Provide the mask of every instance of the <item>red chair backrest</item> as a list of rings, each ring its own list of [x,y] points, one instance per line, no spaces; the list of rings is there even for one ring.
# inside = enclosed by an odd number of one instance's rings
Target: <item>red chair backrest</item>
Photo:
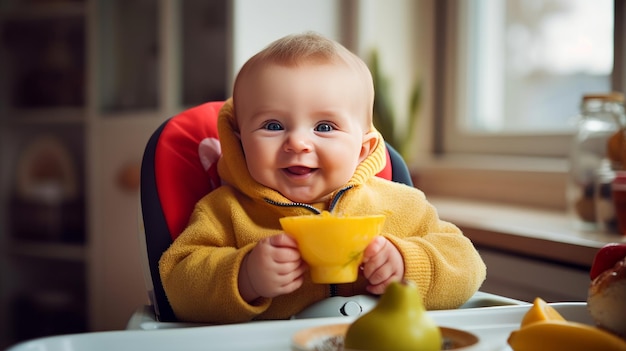
[[[184,228],[196,202],[203,196],[219,186],[220,182],[216,167],[217,160],[221,155],[217,129],[217,116],[224,102],[209,102],[185,111],[167,121],[160,135],[155,152],[155,162],[156,184],[171,237],[175,239]]]

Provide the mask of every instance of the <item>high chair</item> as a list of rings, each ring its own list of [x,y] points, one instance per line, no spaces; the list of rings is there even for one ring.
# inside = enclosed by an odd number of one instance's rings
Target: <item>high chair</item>
[[[206,103],[186,110],[162,123],[148,141],[143,157],[141,169],[140,204],[140,243],[142,251],[145,277],[151,307],[144,308],[139,317],[135,314],[134,319],[151,320],[162,322],[176,322],[176,318],[164,292],[157,265],[161,255],[184,228],[197,201],[202,197],[220,185],[216,164],[221,153],[217,130],[217,115],[224,101]],[[387,145],[387,166],[378,176],[412,186],[410,174],[406,165],[401,157],[391,146]]]

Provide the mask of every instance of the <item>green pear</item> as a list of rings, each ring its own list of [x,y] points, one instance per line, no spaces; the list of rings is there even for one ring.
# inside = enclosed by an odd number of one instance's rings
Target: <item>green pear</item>
[[[442,347],[442,337],[440,329],[426,312],[421,295],[416,284],[410,281],[403,281],[390,283],[374,308],[356,320],[349,326],[345,338],[345,348],[352,350],[385,351],[389,350],[400,351],[439,351]]]

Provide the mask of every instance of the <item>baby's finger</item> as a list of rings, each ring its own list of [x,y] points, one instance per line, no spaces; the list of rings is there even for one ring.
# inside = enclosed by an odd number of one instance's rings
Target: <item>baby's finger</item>
[[[304,276],[300,276],[295,279],[280,287],[280,290],[281,294],[287,294],[292,292],[296,290],[301,287],[304,281]]]
[[[297,276],[304,274],[303,273],[307,268],[306,264],[303,263],[303,261],[295,261],[291,262],[288,262],[277,265],[274,270],[276,273],[282,276],[294,274],[292,275]]]
[[[364,252],[363,258],[363,262],[367,262],[374,256],[384,247],[386,243],[386,239],[385,238],[381,236],[377,236],[377,237],[373,239],[371,243],[369,244]]]
[[[389,279],[393,274],[392,268],[389,264],[384,264],[374,268],[369,272],[366,273],[368,267],[366,266],[364,271],[364,275],[368,281],[372,285],[377,285],[383,283]]]
[[[283,233],[284,234],[280,234],[272,236],[269,241],[272,246],[279,247],[286,247],[297,248],[297,244],[295,240],[291,237]]]

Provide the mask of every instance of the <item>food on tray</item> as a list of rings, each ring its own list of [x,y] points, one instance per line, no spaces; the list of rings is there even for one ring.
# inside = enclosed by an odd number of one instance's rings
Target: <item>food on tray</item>
[[[480,346],[478,337],[471,333],[457,329],[437,326],[425,310],[416,283],[405,281],[391,283],[378,301],[374,308],[351,323],[324,325],[301,330],[294,334],[292,341],[292,350],[297,351],[384,351],[391,350],[398,351],[409,350],[413,351],[434,350],[474,350]]]
[[[568,321],[554,309],[538,297],[523,319],[519,329],[512,332],[507,340],[513,351],[536,351],[540,350],[567,351],[585,350],[626,351],[626,341],[611,333],[591,325]]]
[[[565,318],[557,311],[553,307],[549,305],[541,298],[537,297],[534,301],[532,306],[524,316],[521,323],[522,328],[535,322],[552,320],[561,321],[565,321]]]
[[[285,217],[280,219],[281,226],[285,232],[296,240],[303,258],[309,264],[313,283],[344,283],[356,281],[358,274],[358,268],[362,260],[364,250],[371,241],[381,232],[385,218],[383,215],[360,216],[340,216],[324,211],[321,215],[299,216]]]
[[[345,348],[344,345],[345,334],[350,324],[344,324],[324,325],[301,330],[294,334],[292,342],[292,351],[360,351]],[[473,334],[457,329],[440,327],[443,339],[441,350],[452,351],[457,350],[462,351],[477,350],[481,350],[478,337]]]
[[[511,333],[508,342],[511,347],[514,351],[531,351],[548,350],[557,351],[561,350],[566,351],[574,351],[578,350],[585,351],[595,350],[612,351],[622,351],[626,350],[626,342],[615,335],[595,327],[580,323],[564,321],[545,321],[534,323]]]
[[[598,326],[626,339],[626,244],[622,244],[612,243],[605,246],[598,251],[594,259],[590,274],[591,281],[587,303],[589,312]]]
[[[626,243],[609,243],[602,247],[596,254],[594,258],[590,272],[590,279],[592,280],[596,279],[599,275],[607,270],[611,269],[617,262],[626,257]]]
[[[386,350],[437,351],[442,349],[442,338],[440,330],[431,317],[427,314],[423,304],[421,295],[416,284],[408,281],[394,282],[389,285],[375,307],[367,313],[360,317],[351,324],[346,332],[345,345],[346,349],[381,351]]]

